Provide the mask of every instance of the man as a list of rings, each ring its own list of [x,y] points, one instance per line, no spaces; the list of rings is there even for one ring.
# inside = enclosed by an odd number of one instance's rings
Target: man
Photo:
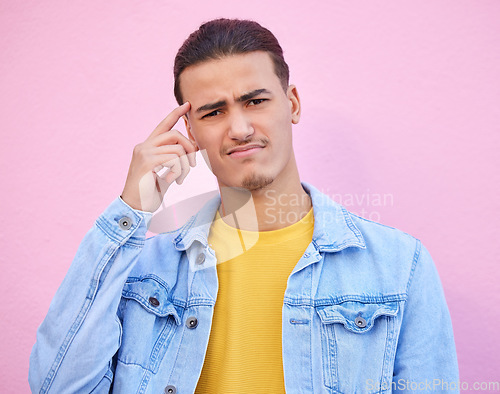
[[[30,385],[34,392],[246,393],[251,392],[323,393],[380,392],[422,390],[451,391],[459,378],[451,323],[440,281],[430,255],[421,242],[403,232],[353,215],[311,186],[300,181],[292,147],[292,125],[300,120],[300,101],[296,87],[288,83],[288,69],[275,36],[255,22],[220,19],[205,23],[185,41],[174,60],[175,94],[180,106],[172,111],[143,143],[136,145],[123,192],[98,219],[84,239],[39,331],[30,361]],[[182,183],[195,161],[195,151],[201,151],[217,179],[221,196],[212,200],[180,229],[145,239],[146,230],[170,183]],[[189,138],[172,129],[182,116]],[[163,167],[169,168],[166,174],[158,175]]]

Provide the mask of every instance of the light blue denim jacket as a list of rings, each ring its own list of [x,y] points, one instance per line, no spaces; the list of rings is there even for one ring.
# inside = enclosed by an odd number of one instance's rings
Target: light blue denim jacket
[[[215,253],[207,244],[207,235],[221,198],[216,197],[182,227],[176,231],[145,238],[152,214],[132,209],[119,198],[111,203],[84,238],[37,334],[37,339],[30,357],[29,382],[33,393],[193,393],[203,366],[218,288]],[[420,241],[401,231],[354,215],[307,183],[302,183],[313,202],[315,223],[312,241],[288,278],[282,310],[282,351],[286,393],[374,393],[398,391],[423,391],[448,392],[458,381],[458,367],[450,317],[437,271],[429,253]]]

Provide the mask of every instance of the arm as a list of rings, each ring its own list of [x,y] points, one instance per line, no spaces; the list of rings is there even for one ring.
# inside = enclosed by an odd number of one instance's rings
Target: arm
[[[30,357],[29,382],[32,392],[74,393],[79,392],[108,392],[113,378],[112,358],[120,346],[121,334],[121,325],[117,317],[117,310],[121,297],[122,288],[142,249],[145,236],[152,214],[132,209],[120,198],[116,198],[98,219],[82,241],[67,274],[52,301],[47,315],[37,331],[37,339]],[[126,217],[131,219],[129,228],[119,221]]]
[[[393,387],[397,392],[414,390],[419,384],[417,390],[432,390],[438,392],[445,392],[454,391],[458,384],[458,368],[451,319],[438,273],[428,250],[418,241],[411,273],[407,289],[408,298],[406,302],[397,348],[394,368]]]
[[[120,346],[122,329],[117,313],[123,286],[141,251],[152,215],[160,206],[166,191],[172,182],[182,183],[189,171],[190,166],[195,166],[196,145],[171,127],[190,110],[190,104],[186,103],[172,111],[155,129],[145,141],[135,147],[124,189],[121,196],[114,201],[98,219],[81,244],[66,276],[52,301],[47,315],[37,332],[37,339],[30,357],[29,381],[32,391],[42,393],[109,392],[114,372],[113,358]],[[171,170],[161,176],[153,174],[165,166]]]

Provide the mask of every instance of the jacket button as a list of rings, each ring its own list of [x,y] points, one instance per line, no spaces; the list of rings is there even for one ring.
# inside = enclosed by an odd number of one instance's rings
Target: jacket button
[[[196,260],[196,264],[200,265],[204,263],[205,259],[205,255],[204,253],[200,253],[197,257]]]
[[[174,394],[176,393],[176,389],[175,386],[171,385],[167,385],[169,386],[166,386],[164,391],[165,393],[166,394]]]
[[[157,298],[153,297],[149,297],[149,303],[154,307],[158,307],[160,304],[159,300]]]
[[[198,321],[196,317],[192,316],[193,317],[188,317],[188,319],[186,321],[186,326],[191,329],[193,329],[197,327],[198,323]]]
[[[359,328],[363,328],[366,327],[367,324],[365,319],[362,317],[359,316],[355,318],[355,323]]]
[[[125,230],[129,230],[132,224],[132,219],[131,219],[128,217],[122,217],[119,221],[119,225],[121,229]]]

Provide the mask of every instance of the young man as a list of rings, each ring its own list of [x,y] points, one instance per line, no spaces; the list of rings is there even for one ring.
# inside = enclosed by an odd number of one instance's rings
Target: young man
[[[353,215],[308,184],[300,182],[292,146],[292,125],[300,120],[300,102],[296,87],[288,84],[288,68],[276,38],[256,22],[220,19],[204,24],[186,40],[177,55],[174,68],[176,99],[181,105],[170,113],[144,142],[135,147],[124,191],[103,213],[85,237],[37,335],[30,361],[30,385],[34,392],[244,393],[251,392],[286,393],[379,392],[422,390],[451,391],[459,378],[451,323],[440,281],[431,257],[420,241],[398,230]],[[182,183],[195,161],[195,151],[202,151],[218,182],[220,193],[179,230],[144,239],[151,219],[171,182]],[[189,138],[172,129],[182,116]],[[169,169],[166,175],[157,175],[163,166]]]

